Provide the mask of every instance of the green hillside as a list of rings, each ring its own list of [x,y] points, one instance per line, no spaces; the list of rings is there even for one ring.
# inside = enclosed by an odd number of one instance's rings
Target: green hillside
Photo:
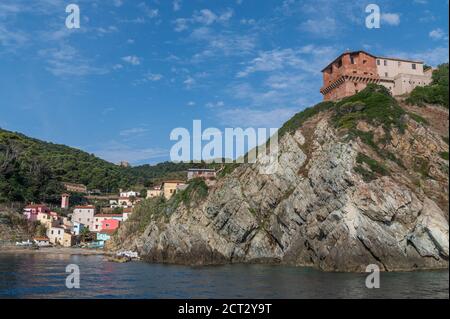
[[[190,164],[161,163],[153,166],[149,165],[128,168],[120,167],[80,150],[66,146],[45,142],[25,136],[25,135],[0,129],[0,202],[16,201],[21,202],[34,201],[38,202],[43,201],[50,202],[59,200],[59,195],[63,190],[61,182],[71,182],[85,184],[90,189],[99,189],[104,192],[115,192],[120,188],[125,188],[136,185],[149,186],[160,179],[168,177],[178,177],[185,176],[184,172]]]
[[[406,100],[407,103],[415,105],[422,106],[425,104],[429,104],[440,105],[449,108],[449,63],[439,65],[437,69],[433,71],[432,78],[432,82],[430,85],[423,87],[417,87],[412,91],[410,95]]]

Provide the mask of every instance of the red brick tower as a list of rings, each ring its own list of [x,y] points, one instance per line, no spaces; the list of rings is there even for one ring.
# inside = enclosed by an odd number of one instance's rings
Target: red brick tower
[[[322,70],[323,76],[323,85],[320,91],[324,96],[324,101],[333,100],[338,100],[355,94],[364,89],[368,83],[379,83],[380,79],[377,70],[376,57],[364,51],[355,51],[353,52],[346,52],[342,54]]]

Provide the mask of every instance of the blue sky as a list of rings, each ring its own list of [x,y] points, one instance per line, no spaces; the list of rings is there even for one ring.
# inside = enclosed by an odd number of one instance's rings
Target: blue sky
[[[321,69],[333,58],[344,50],[364,49],[376,55],[396,56],[423,60],[432,65],[448,61],[448,0],[351,1],[337,0],[222,0],[102,0],[65,1],[59,0],[0,0],[0,127],[45,140],[77,147],[113,162],[127,160],[134,164],[155,163],[169,159],[169,152],[174,142],[169,139],[170,132],[176,127],[192,128],[192,120],[201,118],[203,127],[278,127],[293,114],[320,101]],[[381,29],[365,28],[365,8],[370,2],[380,6],[382,14]],[[65,26],[65,7],[71,3],[79,4],[81,12],[81,28],[69,30]]]

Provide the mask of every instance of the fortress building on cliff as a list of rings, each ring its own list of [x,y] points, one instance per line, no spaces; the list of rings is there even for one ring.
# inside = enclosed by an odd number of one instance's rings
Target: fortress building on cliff
[[[322,70],[323,76],[323,85],[320,91],[323,95],[325,101],[332,100],[338,100],[355,94],[364,89],[368,83],[376,83],[384,86],[389,89],[392,95],[396,96],[411,92],[416,86],[424,86],[430,84],[432,79],[432,68],[424,69],[424,63],[420,61],[416,61],[397,58],[391,58],[375,56],[364,51],[352,51],[343,53]]]

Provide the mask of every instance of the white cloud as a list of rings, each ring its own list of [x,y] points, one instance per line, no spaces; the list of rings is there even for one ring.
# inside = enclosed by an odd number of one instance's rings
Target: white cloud
[[[158,17],[159,15],[159,11],[160,10],[149,7],[146,3],[142,2],[137,6],[142,10],[143,10],[146,15],[150,18],[152,19]]]
[[[229,21],[233,17],[234,13],[232,9],[228,9],[220,14],[215,13],[209,9],[203,9],[199,11],[195,11],[191,18],[179,18],[171,22],[175,25],[174,29],[177,33],[188,29],[190,24],[200,24],[206,26],[211,25],[215,23],[225,23]]]
[[[180,18],[178,19],[176,19],[173,23],[175,24],[175,28],[173,29],[177,32],[180,32],[185,30],[188,29],[189,20],[188,19]]]
[[[113,5],[116,7],[121,7],[123,5],[123,1],[121,0],[113,0]]]
[[[438,40],[443,39],[448,41],[448,37],[446,33],[440,28],[438,28],[429,32],[429,36],[434,40]]]
[[[246,55],[252,52],[256,46],[256,34],[249,35],[225,31],[221,32],[217,32],[210,28],[206,27],[201,27],[194,30],[190,35],[189,40],[199,42],[201,42],[204,46],[203,50],[193,56],[192,61],[195,62],[202,62],[205,58],[229,56],[241,56]]]
[[[179,0],[174,0],[173,3],[173,10],[175,11],[179,11],[181,8],[181,2],[183,1]]]
[[[381,21],[389,25],[396,26],[398,26],[400,23],[400,18],[399,14],[395,13],[382,13],[381,16]]]
[[[432,48],[428,50],[419,52],[391,52],[387,55],[401,58],[417,60],[424,61],[424,63],[429,65],[436,66],[442,63],[445,63],[449,61],[449,50],[448,46],[446,47],[440,47]]]
[[[197,104],[193,101],[190,101],[186,104],[189,106],[194,106]]]
[[[28,36],[24,33],[20,31],[13,31],[8,29],[7,30],[5,26],[0,25],[0,48],[4,47],[8,50],[14,50],[24,45],[25,45],[28,40]]]
[[[245,128],[249,127],[260,128],[278,128],[285,122],[295,114],[298,110],[291,108],[278,108],[270,110],[265,110],[245,108],[237,108],[233,109],[225,110],[216,113],[219,120],[220,120],[221,124],[232,127],[240,127]]]
[[[189,76],[188,76],[186,80],[183,82],[186,86],[187,87],[189,88],[196,84],[196,81],[193,77]]]
[[[108,70],[104,68],[94,66],[91,61],[82,57],[80,53],[73,47],[69,45],[63,44],[58,48],[54,48],[39,50],[38,55],[46,60],[47,65],[46,69],[54,75],[63,77],[70,76],[74,76],[99,75],[108,73]]]
[[[102,147],[92,151],[95,154],[101,158],[114,163],[117,163],[124,160],[132,163],[149,162],[152,160],[165,157],[169,155],[169,151],[161,148],[143,148],[133,147],[128,144],[112,141],[104,144]]]
[[[148,132],[148,129],[142,128],[132,128],[130,129],[126,129],[119,132],[119,135],[125,137],[138,135],[142,135],[144,133]]]
[[[216,102],[210,102],[206,103],[205,107],[206,106],[208,108],[222,108],[226,105],[225,104],[223,101],[220,101]]]
[[[323,17],[318,19],[310,19],[301,24],[300,29],[321,37],[329,37],[335,35],[338,30],[337,22],[334,18],[328,17]]]
[[[268,72],[280,70],[287,68],[303,69],[305,71],[315,73],[319,72],[321,66],[324,66],[336,53],[336,49],[329,47],[318,47],[311,45],[308,45],[295,49],[290,48],[286,49],[277,49],[269,51],[260,52],[258,56],[248,63],[245,69],[237,73],[237,77],[240,78],[246,77],[252,73],[259,72]]]
[[[202,24],[209,25],[215,22],[225,22],[229,20],[233,15],[233,10],[229,9],[228,9],[223,13],[219,15],[216,15],[215,13],[208,9],[204,9],[197,12],[195,12],[193,17],[193,21],[197,22]]]
[[[160,74],[148,73],[145,75],[145,79],[148,79],[146,80],[154,82],[156,81],[160,81],[163,77],[164,76]]]
[[[100,36],[111,33],[118,32],[118,28],[116,26],[112,26],[113,25],[106,27],[107,28],[101,27],[97,28],[97,32]]]
[[[132,55],[130,56],[128,56],[122,57],[122,60],[132,65],[136,65],[135,66],[140,64],[141,63],[141,59],[139,57]]]

